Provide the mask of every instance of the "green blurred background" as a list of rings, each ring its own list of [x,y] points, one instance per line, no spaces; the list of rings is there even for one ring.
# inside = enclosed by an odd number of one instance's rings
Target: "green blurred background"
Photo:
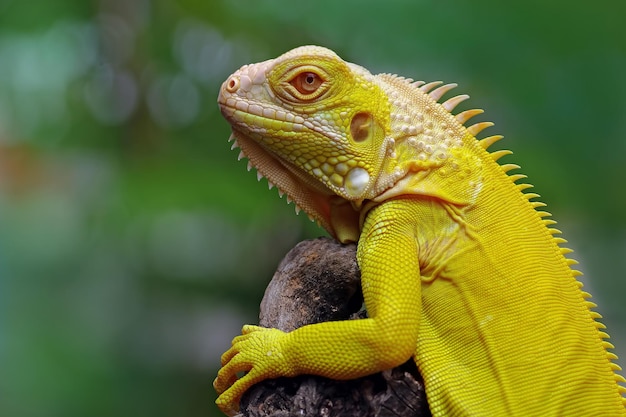
[[[280,258],[299,240],[323,234],[247,171],[227,142],[229,127],[219,114],[215,100],[221,81],[243,64],[272,58],[300,44],[320,44],[336,50],[343,58],[378,72],[395,72],[418,79],[456,82],[474,98],[462,108],[485,107],[484,119],[497,122],[488,132],[507,135],[503,145],[516,151],[507,161],[521,164],[576,251],[587,284],[622,356],[626,358],[626,186],[626,24],[626,1],[502,1],[381,1],[71,0],[37,1],[0,0],[0,415],[4,417],[165,416],[217,416],[212,385],[220,355],[245,322],[254,322],[263,291]]]

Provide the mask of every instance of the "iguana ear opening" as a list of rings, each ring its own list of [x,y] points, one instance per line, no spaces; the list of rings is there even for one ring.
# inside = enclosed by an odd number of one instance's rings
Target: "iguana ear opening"
[[[373,134],[374,124],[376,123],[371,113],[367,112],[359,112],[353,116],[350,126],[350,131],[352,138],[355,142],[360,143],[372,138]]]
[[[371,113],[367,111],[362,111],[355,114],[350,121],[349,132],[351,144],[350,146],[354,148],[354,155],[360,155],[360,163],[356,166],[341,173],[341,180],[336,185],[340,188],[339,193],[349,200],[356,201],[361,201],[371,197],[368,194],[375,182],[375,177],[374,173],[378,172],[381,161],[384,155],[381,155],[381,144],[384,143],[385,135],[385,129]]]

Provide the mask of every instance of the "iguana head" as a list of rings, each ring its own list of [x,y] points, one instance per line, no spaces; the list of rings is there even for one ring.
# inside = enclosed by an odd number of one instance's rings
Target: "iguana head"
[[[362,204],[367,201],[378,201],[404,194],[429,195],[463,203],[478,185],[466,173],[466,158],[473,157],[461,148],[465,137],[473,138],[462,125],[463,121],[450,114],[450,109],[468,96],[458,96],[443,103],[436,102],[453,84],[431,90],[440,83],[426,84],[387,74],[373,75],[360,66],[345,62],[331,50],[315,46],[304,46],[292,50],[272,60],[243,66],[223,83],[218,100],[222,113],[232,126],[235,144],[258,172],[314,219],[341,241],[357,241],[359,234],[359,224]],[[465,120],[480,111],[474,110]]]
[[[339,216],[342,222],[358,223],[358,212],[351,207],[373,196],[377,175],[387,150],[384,144],[389,132],[389,103],[370,73],[358,66],[344,62],[334,52],[321,47],[305,46],[293,50],[275,59],[242,67],[223,83],[218,101],[223,114],[232,126],[234,138],[244,154],[258,171],[334,235],[340,234],[336,229]]]

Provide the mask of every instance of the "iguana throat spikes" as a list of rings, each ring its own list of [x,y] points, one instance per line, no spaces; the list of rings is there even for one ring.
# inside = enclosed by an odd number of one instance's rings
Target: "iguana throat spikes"
[[[440,83],[426,84],[387,74],[375,77],[362,67],[342,61],[333,51],[318,46],[304,46],[288,52],[274,60],[243,66],[223,83],[218,100],[222,113],[233,127],[233,137],[252,166],[334,236],[344,242],[358,240],[362,204],[368,200],[379,202],[399,194],[429,195],[457,204],[470,204],[481,187],[480,161],[467,149],[477,142],[462,124],[463,119],[456,118],[449,112],[468,95],[457,96],[441,104],[436,101],[455,85],[449,84],[428,92]]]

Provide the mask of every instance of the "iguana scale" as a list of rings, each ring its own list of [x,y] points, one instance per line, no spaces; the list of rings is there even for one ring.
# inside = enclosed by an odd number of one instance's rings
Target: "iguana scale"
[[[589,294],[583,291],[564,241],[536,194],[525,192],[530,185],[517,182],[526,176],[508,173],[519,166],[495,162],[510,151],[487,152],[487,148],[502,137],[498,135],[475,139],[490,122],[466,123],[483,110],[475,109],[453,114],[455,106],[469,97],[461,94],[441,102],[442,96],[457,85],[417,82],[390,74],[373,75],[358,65],[345,62],[329,49],[306,45],[264,62],[243,66],[223,83],[218,100],[222,113],[232,127],[234,144],[262,176],[341,242],[358,241],[357,259],[362,272],[362,286],[369,319],[312,324],[290,332],[247,325],[222,357],[222,367],[213,385],[220,395],[216,402],[226,414],[235,414],[242,393],[259,380],[310,373],[336,379],[352,379],[393,367],[413,356],[424,379],[430,409],[434,416],[626,416],[624,379]]]

